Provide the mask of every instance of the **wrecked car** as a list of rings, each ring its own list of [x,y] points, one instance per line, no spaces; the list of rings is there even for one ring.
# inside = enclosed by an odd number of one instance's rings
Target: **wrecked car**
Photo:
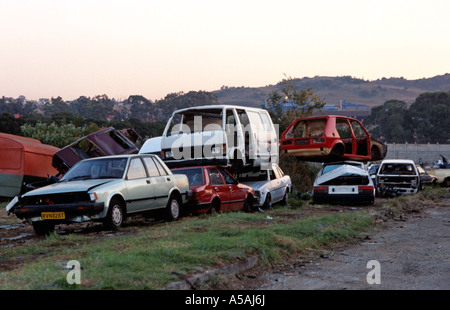
[[[48,176],[58,173],[52,165],[52,158],[59,148],[44,144],[37,140],[9,134],[0,133],[0,199],[5,199],[9,200],[14,197],[25,192],[26,188],[25,184],[32,182],[38,182],[45,181]]]
[[[312,195],[314,203],[337,203],[360,204],[373,204],[375,199],[375,188],[372,180],[367,170],[365,170],[362,163],[351,161],[345,161],[341,162],[325,163],[320,170],[314,182]]]
[[[88,135],[74,142],[55,153],[52,160],[52,164],[61,174],[65,173],[78,162],[81,160],[91,158],[112,155],[137,154],[140,151],[134,143],[139,139],[143,139],[132,129],[117,130],[110,126],[109,128],[102,129]]]
[[[279,202],[283,204],[287,204],[288,196],[292,189],[292,184],[290,176],[286,175],[277,164],[273,163],[271,169],[263,170],[256,172],[251,172],[240,175],[239,181],[251,187],[255,190],[255,206],[264,209],[271,208],[272,204]]]
[[[372,138],[368,132],[358,120],[349,117],[341,116],[329,115],[327,116],[320,116],[301,118],[294,120],[282,134],[280,140],[281,148],[287,155],[294,156],[303,160],[317,162],[328,162],[340,160],[372,161],[381,160],[386,156],[387,150],[386,145]]]
[[[416,194],[420,187],[420,177],[417,168],[412,160],[391,159],[382,161],[376,177],[377,181],[377,187],[378,191],[381,196],[393,197],[405,194]]]
[[[198,214],[214,212],[219,212],[240,210],[249,211],[253,208],[253,199],[255,195],[254,190],[250,187],[240,183],[225,169],[221,167],[209,166],[197,166],[193,167],[172,168],[173,174],[183,174],[187,176],[192,194],[185,206],[192,212]]]
[[[211,105],[194,107],[178,110],[174,112],[168,121],[161,139],[161,150],[162,158],[170,168],[200,165],[217,165],[229,168],[232,172],[245,170],[250,170],[272,162],[278,163],[278,139],[276,129],[267,110],[242,106],[222,105]]]
[[[34,229],[37,234],[45,234],[53,231],[56,224],[63,223],[75,223],[89,221],[102,221],[106,229],[118,229],[129,215],[156,210],[165,210],[168,220],[177,220],[180,215],[182,205],[190,194],[188,180],[185,175],[173,175],[161,159],[154,155],[122,155],[89,159],[80,161],[61,178],[57,183],[33,190],[13,199],[6,207],[8,214],[12,212],[19,218],[32,223]]]

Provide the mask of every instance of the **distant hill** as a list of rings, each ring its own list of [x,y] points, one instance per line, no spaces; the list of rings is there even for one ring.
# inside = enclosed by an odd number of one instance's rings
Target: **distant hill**
[[[340,77],[326,77],[318,76],[311,78],[306,77],[295,80],[295,86],[300,89],[313,88],[315,93],[325,100],[327,104],[338,105],[340,100],[345,99],[349,103],[366,105],[371,108],[371,107],[384,104],[387,100],[396,99],[404,101],[408,104],[412,104],[421,93],[440,91],[450,91],[450,73],[445,74],[433,77],[414,80],[409,80],[402,78],[384,78],[372,81],[369,81],[348,76]],[[260,107],[272,92],[276,90],[281,90],[282,86],[279,84],[262,87],[253,88],[247,87],[228,87],[224,86],[221,90],[212,91],[217,97],[219,104],[230,104]]]

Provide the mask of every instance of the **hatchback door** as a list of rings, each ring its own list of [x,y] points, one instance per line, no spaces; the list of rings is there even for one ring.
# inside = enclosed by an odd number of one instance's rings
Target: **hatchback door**
[[[221,168],[219,168],[220,172],[224,179],[229,189],[230,193],[230,199],[229,208],[232,210],[239,210],[243,209],[243,208],[247,194],[247,190],[243,188],[238,185],[239,184],[225,169]]]
[[[210,184],[212,188],[214,193],[218,196],[221,202],[220,210],[223,211],[228,211],[230,208],[231,189],[230,189],[229,185],[225,184],[225,183],[222,177],[217,168],[208,168],[208,172],[210,180]]]

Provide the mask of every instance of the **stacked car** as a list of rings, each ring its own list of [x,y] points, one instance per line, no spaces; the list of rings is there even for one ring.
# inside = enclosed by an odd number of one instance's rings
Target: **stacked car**
[[[53,156],[52,164],[63,178],[52,177],[47,180],[48,186],[36,185],[33,190],[14,198],[7,207],[7,211],[32,223],[36,233],[46,233],[53,230],[55,224],[91,221],[102,221],[107,228],[118,229],[127,217],[134,214],[163,212],[169,220],[177,220],[184,211],[197,214],[241,210],[267,209],[276,203],[286,204],[292,189],[291,178],[283,172],[279,166],[277,131],[267,110],[239,106],[216,105],[195,107],[174,111],[168,121],[162,136],[147,140],[139,151],[134,143],[141,138],[132,130],[118,131],[113,128],[103,129],[87,136],[56,152]],[[314,182],[312,196],[314,203],[373,204],[376,194],[387,196],[416,193],[430,177],[419,173],[413,161],[385,160],[366,169],[364,162],[384,159],[387,149],[385,145],[373,139],[358,120],[341,116],[319,116],[295,119],[281,135],[280,142],[282,151],[301,160],[321,162],[322,166]]]

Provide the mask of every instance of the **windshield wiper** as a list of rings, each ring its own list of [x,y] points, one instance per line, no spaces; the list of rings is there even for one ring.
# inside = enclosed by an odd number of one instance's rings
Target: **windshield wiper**
[[[82,180],[91,179],[91,175],[81,175],[83,176],[78,176],[70,178],[71,179],[61,180],[65,182],[77,180]]]

